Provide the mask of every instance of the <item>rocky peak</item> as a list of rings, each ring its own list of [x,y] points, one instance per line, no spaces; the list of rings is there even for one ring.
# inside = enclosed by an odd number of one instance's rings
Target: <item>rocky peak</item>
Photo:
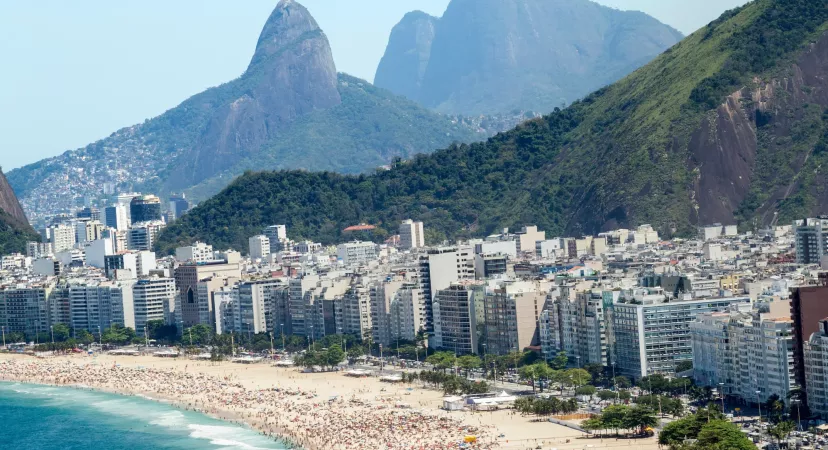
[[[388,89],[411,99],[418,100],[422,80],[425,75],[431,53],[431,49],[439,19],[420,11],[414,11],[405,15],[401,22],[394,27],[389,40],[388,49],[381,61],[376,74],[375,83]]]
[[[28,225],[28,221],[22,208],[12,188],[6,178],[1,169],[0,170],[0,209],[14,219],[22,224]]]
[[[293,0],[281,0],[272,13],[265,24],[259,38],[256,49],[248,70],[267,60],[272,56],[281,52],[313,33],[323,34],[318,24],[306,8]]]

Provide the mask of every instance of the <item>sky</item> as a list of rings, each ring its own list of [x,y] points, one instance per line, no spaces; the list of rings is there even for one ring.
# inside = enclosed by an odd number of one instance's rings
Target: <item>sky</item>
[[[278,0],[77,0],[0,1],[0,103],[0,165],[5,171],[90,144],[121,128],[143,122],[166,111],[192,95],[242,75],[253,54],[258,35]],[[407,12],[418,9],[440,17],[450,0],[301,0],[329,37],[338,70],[372,81],[392,28]],[[714,19],[725,10],[744,4],[747,0],[597,0],[603,4],[617,8],[643,11],[688,34]]]

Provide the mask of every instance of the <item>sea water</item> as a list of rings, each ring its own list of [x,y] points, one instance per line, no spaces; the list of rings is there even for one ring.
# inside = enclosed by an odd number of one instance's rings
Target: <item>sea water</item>
[[[214,419],[199,413],[177,409],[167,404],[140,397],[123,396],[79,389],[4,382],[0,384],[0,449],[33,450],[143,450],[168,449],[172,450],[213,449],[284,449],[288,447],[265,437],[253,430]]]

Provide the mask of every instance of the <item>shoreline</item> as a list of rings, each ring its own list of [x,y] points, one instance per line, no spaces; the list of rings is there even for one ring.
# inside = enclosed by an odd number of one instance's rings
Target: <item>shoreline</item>
[[[182,361],[185,371],[126,367],[106,358],[88,358],[73,356],[44,359],[14,355],[0,355],[0,380],[82,390],[86,389],[120,396],[140,396],[185,411],[193,411],[227,423],[248,428],[290,449],[316,450],[370,448],[409,449],[454,449],[470,432],[481,437],[479,444],[468,448],[491,449],[499,448],[493,440],[481,446],[483,436],[478,430],[465,427],[458,421],[417,411],[390,409],[387,399],[377,403],[364,402],[354,396],[348,401],[339,396],[323,401],[316,392],[277,385],[263,389],[250,389],[244,386],[231,374],[221,378],[188,371],[191,361]]]
[[[224,423],[245,428],[286,447],[287,450],[319,450],[321,449],[303,447],[289,438],[281,435],[272,435],[261,429],[257,428],[230,411],[223,410],[222,412],[229,416],[221,416],[214,412],[205,410],[150,392],[146,393],[140,392],[115,390],[83,384],[58,384],[36,379],[27,379],[7,378],[0,373],[0,383],[18,383],[37,386],[61,388],[83,391],[89,391],[125,397],[138,397],[150,401],[163,404],[178,410],[197,413]]]
[[[466,435],[475,435],[479,442],[467,448],[483,450],[524,450],[528,448],[579,450],[585,448],[621,450],[630,447],[633,442],[588,438],[581,432],[506,409],[494,411],[447,411],[443,409],[443,393],[420,384],[384,383],[375,378],[354,378],[344,376],[341,372],[305,373],[293,368],[281,368],[266,364],[245,365],[143,356],[69,355],[40,358],[24,355],[0,354],[0,378],[10,381],[93,390],[119,395],[140,396],[188,411],[194,411],[224,422],[245,427],[281,443],[306,450],[358,450],[378,448],[385,450],[455,450]],[[656,439],[642,439],[634,442],[636,449],[658,450]]]

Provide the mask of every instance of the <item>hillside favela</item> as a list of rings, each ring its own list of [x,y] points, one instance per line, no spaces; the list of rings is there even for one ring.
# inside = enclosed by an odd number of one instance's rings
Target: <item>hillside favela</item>
[[[3,78],[0,140],[0,448],[17,450],[160,449],[448,450],[555,450],[614,449],[725,450],[828,449],[828,0],[422,0],[147,2],[130,5],[86,0],[48,10],[27,3],[0,5],[0,28],[11,44],[0,53],[16,72]],[[55,27],[40,37],[32,29]]]

